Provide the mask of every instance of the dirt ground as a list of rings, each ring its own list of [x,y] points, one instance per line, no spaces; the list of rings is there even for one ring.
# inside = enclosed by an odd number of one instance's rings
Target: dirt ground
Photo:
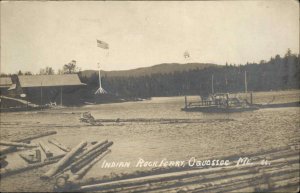
[[[129,173],[138,170],[149,170],[149,167],[137,168],[135,164],[139,158],[150,161],[163,160],[187,160],[194,156],[200,160],[210,157],[216,158],[231,154],[252,152],[264,148],[269,148],[283,146],[292,142],[300,143],[299,117],[300,107],[276,108],[264,109],[248,112],[225,114],[211,114],[196,112],[184,112],[180,110],[184,103],[184,97],[158,97],[147,101],[92,105],[80,107],[72,107],[39,111],[1,113],[0,121],[1,127],[1,140],[14,140],[24,136],[43,131],[58,131],[55,135],[34,140],[33,142],[43,141],[47,142],[47,138],[55,138],[69,147],[73,147],[83,140],[92,141],[102,141],[106,139],[113,141],[112,152],[104,160],[108,162],[127,161],[133,164],[128,168],[101,168],[103,160],[96,164],[85,177],[99,177],[113,173]],[[43,167],[1,179],[0,191],[31,191],[52,191],[54,180],[43,181],[38,178],[49,169],[51,165]],[[79,122],[80,114],[87,111],[91,112],[96,119],[162,118],[195,120],[190,122],[171,123],[167,124],[156,122],[132,122],[124,123],[108,122],[101,126],[92,126]],[[282,103],[300,101],[300,90],[292,91],[262,92],[253,94],[255,103]],[[9,163],[7,169],[26,164],[18,155],[18,153],[9,154],[7,159]],[[198,101],[198,96],[188,96],[189,101]],[[59,149],[53,147],[53,151],[57,154],[61,153]]]

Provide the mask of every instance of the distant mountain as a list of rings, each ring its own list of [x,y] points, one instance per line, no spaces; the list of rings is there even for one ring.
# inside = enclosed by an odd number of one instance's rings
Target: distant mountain
[[[135,77],[148,75],[155,74],[165,74],[169,73],[186,71],[196,69],[201,69],[206,68],[212,66],[216,66],[216,64],[202,63],[189,63],[185,64],[171,63],[162,63],[164,64],[160,64],[149,67],[145,67],[134,69],[129,70],[111,71],[105,71],[101,72],[104,76],[113,77],[127,77],[131,76]],[[81,72],[81,76],[90,77],[94,74],[98,72],[99,71],[91,70],[86,70]]]

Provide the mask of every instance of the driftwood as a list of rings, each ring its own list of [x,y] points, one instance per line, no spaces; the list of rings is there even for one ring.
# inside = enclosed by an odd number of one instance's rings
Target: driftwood
[[[56,146],[62,150],[66,152],[69,152],[71,149],[70,148],[65,146],[66,145],[61,144],[60,142],[55,139],[49,139],[48,142]]]
[[[95,155],[100,148],[100,150],[103,149],[104,145],[108,143],[108,140],[106,140],[100,143],[98,142],[93,145],[88,146],[83,152],[83,153],[80,154],[76,156],[75,155],[74,162],[72,163],[68,166],[56,174],[55,177],[60,176],[65,172],[71,169],[75,165],[80,163],[85,160],[90,158]]]
[[[110,147],[113,143],[114,142],[109,142],[105,144],[104,144],[98,148],[93,151],[92,151],[88,154],[87,154],[83,157],[77,161],[75,163],[71,165],[71,168],[70,168],[73,173],[78,171],[82,168],[84,167],[98,156],[100,155]]]
[[[54,160],[45,161],[40,163],[32,164],[25,166],[18,167],[13,169],[1,169],[0,174],[1,177],[5,177],[10,175],[15,174],[29,170],[41,167],[47,165],[55,163],[59,161],[59,159],[52,159]]]
[[[71,176],[70,181],[74,181],[79,179],[83,177],[93,165],[94,165],[104,157],[112,151],[108,149],[109,150],[107,150],[100,155],[95,159],[90,162],[90,163],[86,165],[77,172],[76,171],[75,175]]]
[[[0,145],[6,146],[21,147],[30,148],[34,148],[38,146],[34,144],[28,144],[19,142],[15,142],[5,141],[1,140],[0,143]]]
[[[64,174],[60,176],[56,179],[56,187],[59,188],[63,188],[66,184],[68,180],[68,183],[79,179],[83,177],[93,165],[94,165],[109,153],[112,151],[110,150],[106,150],[106,151],[91,162],[74,174],[72,174],[69,178],[69,175],[68,174]]]
[[[51,152],[51,151],[48,145],[47,146],[44,142],[40,141],[42,142],[39,142],[40,146],[44,152],[47,158],[52,157],[53,156],[53,152]]]
[[[76,159],[81,159],[85,156],[91,152],[92,152],[96,149],[109,142],[107,141],[109,140],[106,140],[100,143],[97,143],[93,145],[87,147],[87,149],[81,154],[77,156],[76,155]]]
[[[13,140],[13,142],[24,142],[22,143],[29,141],[34,140],[32,139],[40,138],[46,136],[52,135],[58,133],[55,131],[48,131],[38,134],[23,138],[17,140]],[[16,147],[7,147],[0,150],[0,155],[6,154],[12,152],[13,152],[17,150]]]
[[[85,147],[87,144],[87,142],[82,142],[75,147],[62,158],[57,164],[42,176],[41,175],[41,179],[47,179],[51,178],[54,175],[60,170],[64,167],[64,165],[70,161],[75,155],[81,151],[83,147]]]

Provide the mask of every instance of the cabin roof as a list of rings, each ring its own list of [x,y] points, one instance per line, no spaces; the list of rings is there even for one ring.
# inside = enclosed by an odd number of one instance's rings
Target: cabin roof
[[[82,84],[77,74],[64,74],[62,75],[24,75],[18,76],[19,82],[20,82],[20,86],[24,88],[29,87],[46,87],[65,86],[72,86],[87,85],[83,83]]]
[[[6,88],[11,86],[12,84],[12,82],[11,77],[0,77],[0,88]]]

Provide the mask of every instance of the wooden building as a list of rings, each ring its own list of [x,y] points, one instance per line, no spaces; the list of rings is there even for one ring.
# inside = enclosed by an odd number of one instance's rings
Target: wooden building
[[[10,87],[14,86],[13,85],[11,77],[0,77],[0,95],[8,95]]]
[[[77,74],[65,74],[61,75],[26,75],[14,76],[13,81],[16,85],[14,90],[17,95],[23,96],[27,100],[35,104],[42,105],[48,104],[65,105],[77,105],[80,101],[80,95],[79,91],[85,84],[81,82]]]

